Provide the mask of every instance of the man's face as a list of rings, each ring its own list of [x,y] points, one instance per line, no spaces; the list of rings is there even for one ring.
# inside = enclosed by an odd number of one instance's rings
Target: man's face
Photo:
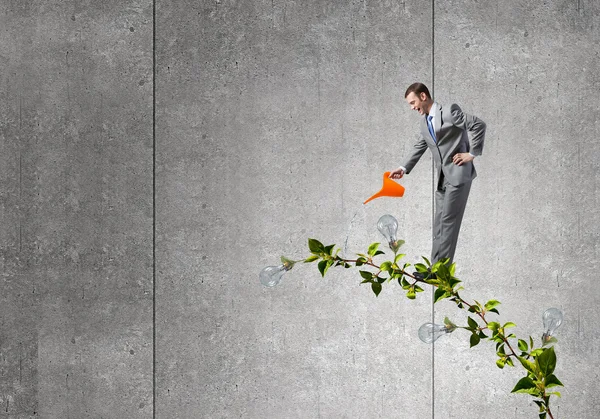
[[[425,93],[421,93],[420,96],[414,93],[415,92],[410,92],[406,99],[406,100],[411,107],[411,109],[416,110],[421,115],[427,114],[427,97]]]

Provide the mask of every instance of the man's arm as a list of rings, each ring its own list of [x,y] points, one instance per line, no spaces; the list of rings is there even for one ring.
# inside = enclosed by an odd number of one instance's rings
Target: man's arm
[[[415,143],[413,145],[409,155],[405,160],[401,167],[405,168],[405,173],[409,174],[427,149],[428,149],[428,145],[422,135],[420,135],[419,140]]]
[[[454,124],[457,125],[465,124],[470,142],[470,153],[459,153],[453,157],[453,162],[458,165],[460,165],[472,161],[476,156],[480,156],[482,153],[486,129],[486,125],[485,122],[473,115],[464,113],[457,104],[451,104],[451,112]]]
[[[454,125],[460,125],[464,123],[469,135],[471,149],[470,151],[472,155],[477,156],[482,154],[486,129],[486,125],[485,122],[473,115],[464,113],[457,104],[451,104],[451,112],[453,119]]]
[[[389,177],[395,179],[402,178],[404,174],[408,174],[413,168],[419,160],[424,153],[428,146],[425,140],[421,135],[418,141],[414,144],[410,155],[405,161],[405,163],[394,170],[390,173]]]

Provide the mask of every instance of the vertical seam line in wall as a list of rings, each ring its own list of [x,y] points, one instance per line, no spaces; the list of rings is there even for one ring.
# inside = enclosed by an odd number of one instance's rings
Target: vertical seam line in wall
[[[431,72],[432,86],[431,94],[435,99],[435,0],[433,0],[431,5],[432,9],[431,16],[432,16],[431,25],[432,29],[431,40]],[[432,419],[435,419],[435,342],[433,342],[431,352],[432,359],[431,364],[431,393]],[[432,219],[431,223],[432,227],[432,232],[434,232],[435,224],[435,191],[436,187],[435,182],[435,163],[432,157]],[[435,293],[432,288],[431,323],[435,323],[435,310],[434,306],[435,302]],[[432,233],[432,241],[434,239]]]
[[[152,208],[152,303],[152,418],[156,419],[156,323],[156,0],[152,0]]]

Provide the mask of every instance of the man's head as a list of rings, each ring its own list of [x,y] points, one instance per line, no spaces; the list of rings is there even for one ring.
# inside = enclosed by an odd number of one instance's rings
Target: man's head
[[[433,103],[431,96],[427,87],[422,83],[417,82],[410,85],[407,89],[405,93],[405,98],[407,102],[411,107],[411,109],[418,111],[422,115],[428,114]]]

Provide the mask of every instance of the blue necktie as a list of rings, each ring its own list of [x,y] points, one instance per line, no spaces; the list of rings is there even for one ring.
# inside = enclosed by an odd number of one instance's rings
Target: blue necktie
[[[437,143],[436,139],[433,126],[432,124],[432,120],[433,116],[429,115],[427,117],[427,122],[429,130],[430,133],[435,143],[436,141]]]

